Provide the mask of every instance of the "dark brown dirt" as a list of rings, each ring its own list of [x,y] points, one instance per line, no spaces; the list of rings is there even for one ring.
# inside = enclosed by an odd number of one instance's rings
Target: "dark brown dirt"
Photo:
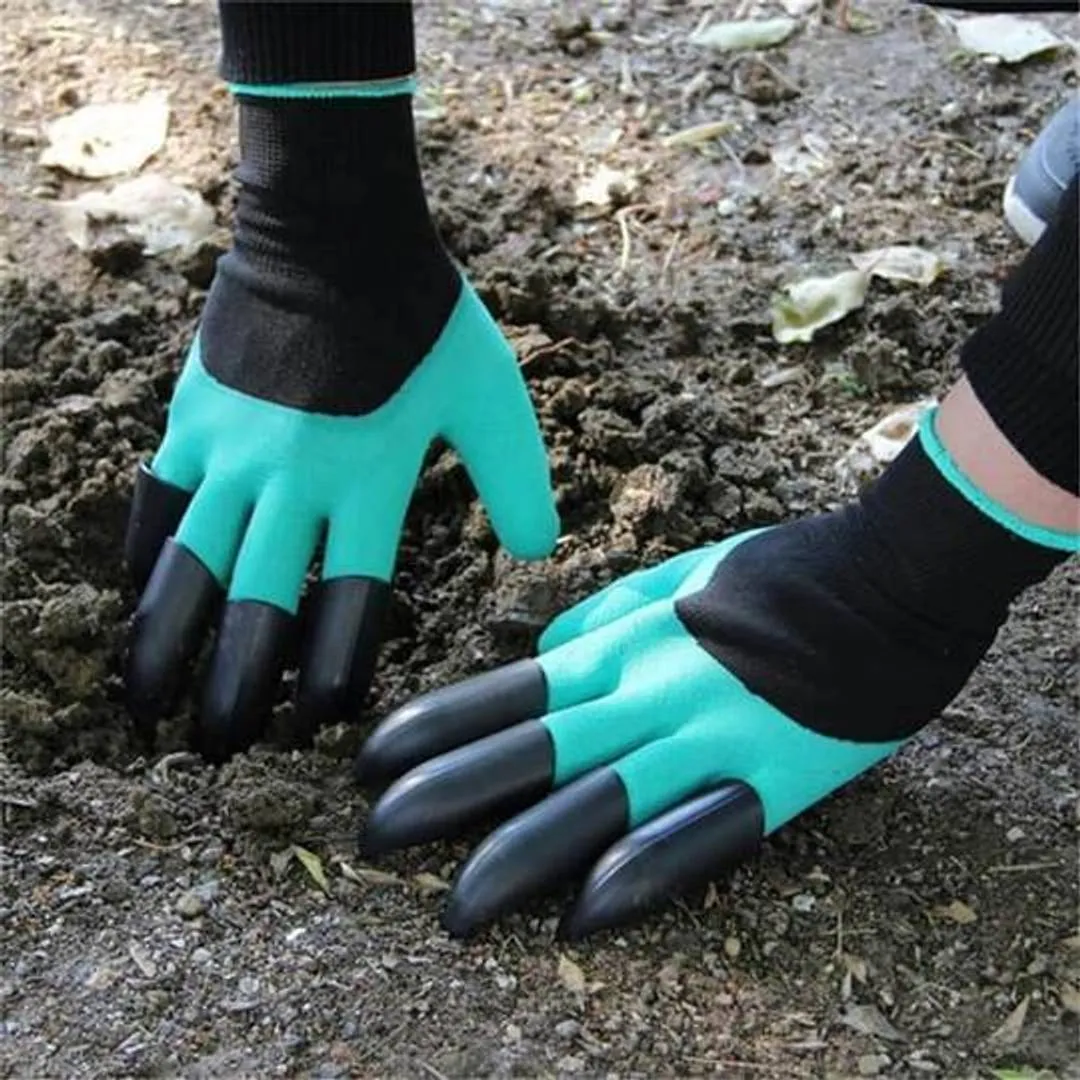
[[[198,315],[213,253],[92,264],[61,237],[50,202],[83,186],[40,170],[41,125],[72,105],[167,87],[174,111],[167,146],[152,166],[194,185],[215,204],[226,244],[235,149],[230,101],[215,77],[216,23],[205,0],[149,5],[16,0],[6,5],[0,52],[5,101],[0,157],[4,371],[3,888],[0,904],[0,1069],[9,1076],[473,1076],[986,1077],[1011,1066],[1042,1077],[1078,1077],[1075,566],[1026,597],[968,691],[908,751],[774,837],[758,861],[640,928],[566,952],[553,944],[554,902],[512,919],[465,947],[437,929],[438,891],[466,846],[424,848],[372,872],[354,854],[365,803],[349,781],[349,759],[366,724],[412,694],[520,655],[553,612],[628,570],[741,528],[826,507],[843,495],[832,465],[855,435],[892,407],[947,387],[962,338],[992,310],[1000,277],[1022,251],[1000,219],[1000,194],[1013,162],[1076,77],[1068,57],[1004,69],[958,57],[947,29],[910,3],[862,0],[871,30],[847,34],[813,14],[793,42],[758,59],[709,58],[685,40],[707,11],[730,16],[737,3],[422,5],[424,168],[442,232],[520,349],[552,450],[566,535],[551,565],[521,566],[499,551],[460,468],[449,455],[433,460],[411,512],[377,692],[361,727],[327,732],[313,754],[266,746],[216,771],[183,754],[184,717],[164,731],[163,758],[142,759],[119,701],[118,654],[132,601],[119,558],[132,467],[157,444],[175,372]],[[867,306],[805,347],[779,348],[769,334],[769,296],[785,280],[845,266],[848,253],[889,243],[918,243],[949,256],[951,272],[926,291],[874,282]],[[638,174],[621,216],[575,207],[574,189],[600,162]],[[800,177],[775,168],[786,147],[807,136],[824,139],[825,167]],[[739,123],[725,141],[669,150],[663,135],[717,118]],[[281,853],[298,843],[319,854],[331,880],[329,897]],[[584,993],[559,976],[561,957],[585,973]],[[1022,1026],[992,1035],[1026,1001]]]

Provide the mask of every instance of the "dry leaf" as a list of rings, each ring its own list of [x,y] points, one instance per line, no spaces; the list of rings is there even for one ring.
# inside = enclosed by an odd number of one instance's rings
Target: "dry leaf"
[[[1026,995],[996,1031],[989,1036],[990,1042],[1003,1046],[1009,1046],[1014,1044],[1019,1040],[1027,1014],[1030,999],[1030,995]]]
[[[413,882],[420,891],[424,893],[434,893],[446,891],[450,888],[450,884],[442,878],[435,874],[427,872],[422,872],[415,875],[412,879]]]
[[[942,917],[947,918],[961,925],[969,925],[977,920],[977,913],[970,907],[959,900],[953,900],[947,906],[936,908],[935,912]]]
[[[275,878],[279,879],[283,877],[287,871],[294,857],[294,852],[292,848],[287,848],[280,851],[274,852],[270,855],[269,860],[270,866]]]
[[[990,14],[952,20],[961,46],[970,52],[995,58],[1004,63],[1019,63],[1033,56],[1058,50],[1066,44],[1064,40],[1039,22],[1009,14]]]
[[[666,147],[673,147],[699,144],[732,132],[736,129],[737,125],[731,121],[714,121],[700,124],[687,128],[665,137],[662,144]]]
[[[846,970],[859,982],[865,984],[868,977],[868,967],[866,961],[859,957],[850,954],[844,953],[841,958]]]
[[[111,231],[117,228],[141,244],[147,254],[154,255],[173,248],[193,246],[210,235],[214,224],[213,210],[200,196],[157,174],[152,174],[115,185],[110,191],[89,191],[72,200],[57,202],[57,208],[65,235],[82,251],[93,247],[95,235],[103,226]]]
[[[319,888],[325,893],[329,894],[329,884],[324,871],[321,860],[316,854],[298,845],[291,845],[291,851],[300,862]]]
[[[49,141],[40,158],[41,165],[59,168],[75,176],[101,178],[134,172],[159,150],[165,142],[169,119],[169,108],[164,93],[148,94],[136,103],[89,104],[49,124],[46,133]]]
[[[864,304],[869,277],[861,271],[852,269],[827,278],[812,277],[786,287],[773,301],[772,311],[774,339],[782,344],[797,342],[810,342],[818,330],[841,319]]]
[[[782,6],[787,14],[791,16],[798,16],[805,15],[819,6],[822,0],[780,0]]]
[[[404,885],[404,880],[393,874],[373,868],[366,867],[354,868],[341,858],[338,863],[342,876],[358,884],[374,886],[395,885]]]
[[[136,943],[132,943],[129,948],[129,954],[132,960],[146,978],[154,978],[157,972],[156,965],[145,948],[140,944]]]
[[[691,44],[712,48],[718,51],[734,51],[765,48],[777,45],[788,39],[799,25],[796,19],[784,15],[770,19],[723,22],[711,25],[691,35],[689,39]]]
[[[848,486],[857,488],[878,474],[883,466],[893,461],[916,434],[920,423],[926,411],[936,405],[936,399],[924,399],[895,410],[876,423],[856,439],[834,467],[841,480]]]
[[[906,1037],[900,1033],[874,1005],[849,1005],[841,1015],[841,1022],[856,1032],[890,1041],[903,1041]]]
[[[586,982],[584,972],[576,963],[564,954],[560,954],[558,965],[558,976],[565,988],[575,995],[584,996],[586,989]]]
[[[896,245],[851,255],[852,262],[856,268],[872,276],[888,280],[909,282],[923,286],[928,286],[933,283],[945,268],[943,260],[935,254],[915,246]]]
[[[1057,995],[1063,1007],[1072,1013],[1080,1015],[1080,988],[1067,984],[1062,983],[1057,989]]]
[[[580,184],[576,191],[576,206],[594,206],[607,209],[614,201],[623,201],[636,189],[637,181],[631,172],[613,169],[603,163],[592,176]]]

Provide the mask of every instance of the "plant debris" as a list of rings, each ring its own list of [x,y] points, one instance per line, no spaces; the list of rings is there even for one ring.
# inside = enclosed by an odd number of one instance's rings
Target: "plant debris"
[[[135,172],[163,147],[166,138],[169,120],[169,108],[165,93],[152,93],[133,103],[89,104],[51,122],[46,129],[48,144],[39,158],[41,165],[60,169],[72,175],[87,178],[103,178]]]
[[[952,20],[961,46],[971,52],[1009,64],[1020,63],[1032,57],[1057,51],[1067,44],[1063,39],[1039,22],[1009,14],[990,14]]]
[[[690,36],[689,41],[693,44],[723,52],[768,48],[783,43],[794,33],[799,24],[797,19],[785,15],[761,20],[743,20],[717,23],[696,32]]]
[[[939,255],[916,246],[896,245],[851,255],[851,261],[855,267],[871,276],[886,280],[908,282],[925,287],[931,285],[945,269],[945,264]]]
[[[772,326],[774,339],[781,344],[811,341],[818,330],[839,320],[862,306],[865,300],[869,276],[859,269],[841,272],[830,277],[812,277],[788,286],[774,299],[772,307]]]

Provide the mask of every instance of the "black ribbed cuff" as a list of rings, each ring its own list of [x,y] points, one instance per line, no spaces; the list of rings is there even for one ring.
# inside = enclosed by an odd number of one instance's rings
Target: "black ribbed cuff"
[[[416,65],[412,1],[408,0],[321,2],[265,2],[261,0],[219,0],[222,39],[221,76],[230,83],[273,84],[304,82],[364,81],[412,75]]]
[[[1001,310],[969,339],[962,350],[961,363],[977,397],[1004,435],[1031,466],[1057,486],[1080,495],[1080,257],[1078,253],[1078,181],[1074,178],[1060,205],[1058,215],[1003,287]]]

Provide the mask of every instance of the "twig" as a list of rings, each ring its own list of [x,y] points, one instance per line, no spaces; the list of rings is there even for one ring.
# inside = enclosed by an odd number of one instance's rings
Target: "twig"
[[[659,276],[659,286],[662,291],[666,291],[667,284],[666,279],[677,249],[681,241],[681,234],[676,233],[669,247],[664,259]]]
[[[522,359],[519,367],[524,367],[540,357],[561,351],[562,349],[571,344],[578,344],[577,339],[571,336],[554,343],[538,347]]]
[[[1050,861],[1013,864],[1001,864],[993,866],[989,868],[989,873],[1027,872],[1032,871],[1039,871],[1060,866],[1061,864],[1059,860]]]
[[[447,1077],[439,1071],[433,1066],[421,1059],[417,1059],[417,1064],[426,1072],[437,1080],[447,1080]]]
[[[622,211],[618,211],[615,216],[619,226],[622,240],[621,252],[619,262],[619,273],[625,273],[628,266],[630,254],[631,239],[628,219],[628,215]]]

